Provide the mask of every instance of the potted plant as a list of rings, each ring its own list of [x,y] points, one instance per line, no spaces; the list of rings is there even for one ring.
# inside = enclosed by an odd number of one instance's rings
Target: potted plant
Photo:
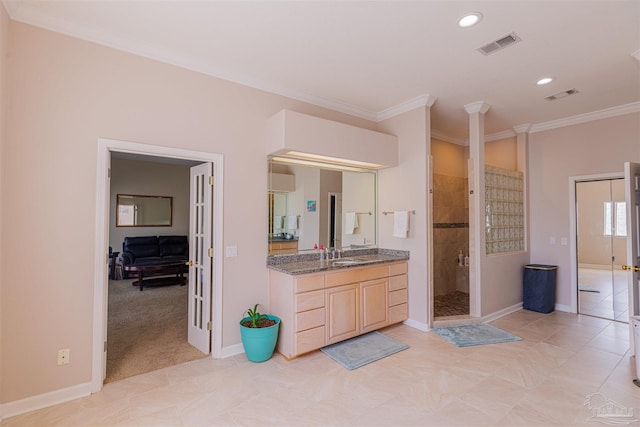
[[[268,360],[274,352],[278,335],[280,323],[280,319],[276,316],[262,314],[258,312],[258,304],[256,304],[253,309],[247,309],[247,316],[240,321],[240,328],[242,341],[246,356],[251,362],[262,362]]]

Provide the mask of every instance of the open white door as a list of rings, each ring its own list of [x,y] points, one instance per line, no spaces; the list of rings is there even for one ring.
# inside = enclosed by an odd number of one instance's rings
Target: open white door
[[[628,272],[629,306],[629,317],[640,315],[640,230],[639,226],[640,222],[640,164],[627,162],[625,165],[625,196],[627,208],[627,263],[622,268]],[[630,332],[631,336],[632,354],[634,352],[633,329],[632,322],[630,320]]]
[[[212,221],[213,163],[205,163],[191,168],[190,187],[190,229],[189,238],[190,242],[189,281],[188,326],[188,342],[204,353],[209,354],[211,350],[211,344],[212,270],[213,251],[212,246]]]

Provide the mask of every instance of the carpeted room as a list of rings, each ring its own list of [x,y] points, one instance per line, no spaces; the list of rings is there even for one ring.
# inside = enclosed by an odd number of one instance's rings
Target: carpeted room
[[[137,286],[132,286],[132,279],[109,280],[107,347],[107,368],[105,382],[111,382],[170,366],[202,358],[207,356],[187,342],[187,324],[188,286],[173,285],[147,288],[141,293]]]

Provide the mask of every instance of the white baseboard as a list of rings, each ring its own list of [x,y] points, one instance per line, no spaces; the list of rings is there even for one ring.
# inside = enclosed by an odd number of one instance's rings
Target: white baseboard
[[[430,330],[429,325],[422,322],[419,322],[411,319],[407,319],[402,323],[413,328],[420,330],[424,332],[428,332]]]
[[[241,342],[240,344],[230,345],[232,346],[223,347],[221,351],[220,358],[225,358],[233,356],[244,353],[244,348]]]
[[[576,313],[576,311],[571,309],[571,307],[567,305],[561,304],[556,304],[554,308],[555,308],[556,311],[559,311],[571,313]]]
[[[66,388],[57,390],[7,403],[0,404],[0,420],[10,417],[62,403],[91,395],[91,383],[87,382]]]
[[[487,323],[495,320],[522,309],[522,304],[521,302],[511,306],[497,311],[488,315],[482,316],[482,323]]]

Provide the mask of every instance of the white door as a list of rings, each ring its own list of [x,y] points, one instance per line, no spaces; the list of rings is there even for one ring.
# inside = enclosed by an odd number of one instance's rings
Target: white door
[[[627,264],[622,267],[627,271],[628,278],[629,300],[629,317],[640,315],[640,236],[640,164],[627,162],[625,165],[625,196],[627,208]],[[631,346],[633,354],[633,329],[632,322],[630,322]]]
[[[188,326],[188,342],[204,353],[209,354],[211,350],[211,341],[212,273],[213,250],[212,245],[212,221],[213,163],[205,163],[191,168],[190,187],[190,227],[189,238],[190,242],[189,281]]]

